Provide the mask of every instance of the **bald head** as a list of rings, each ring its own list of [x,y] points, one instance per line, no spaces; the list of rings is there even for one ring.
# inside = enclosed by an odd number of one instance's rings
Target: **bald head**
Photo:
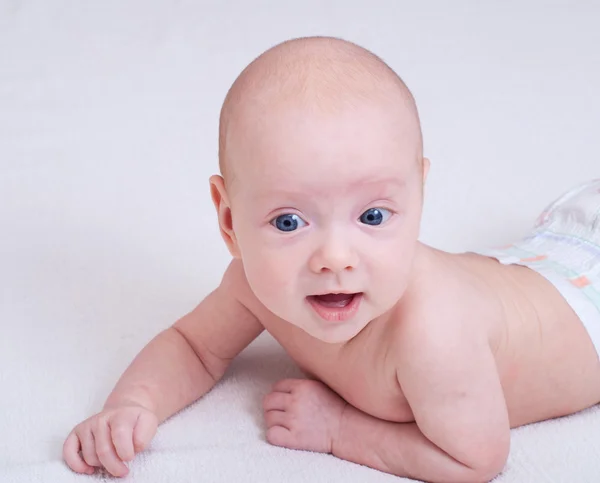
[[[422,138],[418,114],[414,99],[409,90],[400,78],[389,66],[373,53],[353,43],[339,39],[326,37],[311,37],[290,40],[277,45],[266,51],[247,66],[235,81],[227,95],[221,111],[219,133],[219,163],[221,172],[226,180],[230,176],[232,160],[229,147],[244,119],[265,116],[271,109],[293,104],[324,112],[335,111],[366,102],[377,102],[404,117],[414,135],[417,148],[416,160],[422,160]]]

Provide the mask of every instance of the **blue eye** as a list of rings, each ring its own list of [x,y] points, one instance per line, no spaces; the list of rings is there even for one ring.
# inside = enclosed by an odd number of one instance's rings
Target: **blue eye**
[[[392,213],[390,211],[383,208],[371,208],[363,213],[360,218],[360,221],[365,224],[373,226],[379,225],[385,221],[390,217]],[[387,212],[387,216],[385,215]]]
[[[296,230],[300,225],[305,226],[306,224],[300,217],[294,214],[283,214],[273,219],[270,223],[274,226],[279,230],[285,232],[290,232]]]

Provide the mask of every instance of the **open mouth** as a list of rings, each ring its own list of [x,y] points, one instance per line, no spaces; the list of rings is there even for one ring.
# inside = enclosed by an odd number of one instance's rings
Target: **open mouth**
[[[329,322],[340,322],[348,319],[354,315],[358,308],[362,299],[362,292],[359,293],[339,294],[332,293],[328,294],[307,296],[307,301],[317,313],[325,320]]]

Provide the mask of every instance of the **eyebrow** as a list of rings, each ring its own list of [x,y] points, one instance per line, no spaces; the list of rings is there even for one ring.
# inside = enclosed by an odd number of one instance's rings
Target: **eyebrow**
[[[354,192],[363,188],[375,190],[376,188],[383,189],[390,187],[394,188],[398,190],[403,190],[406,186],[406,181],[391,177],[389,178],[368,178],[355,181],[349,184],[345,191],[348,193]],[[285,196],[295,198],[306,198],[306,196],[322,194],[322,190],[309,186],[304,190],[298,190],[274,189],[255,194],[255,199],[262,199],[277,196]]]
[[[381,186],[384,187],[393,186],[399,189],[404,189],[406,186],[406,181],[393,177],[387,178],[367,178],[363,180],[358,180],[351,184],[350,186],[356,189],[363,185]]]

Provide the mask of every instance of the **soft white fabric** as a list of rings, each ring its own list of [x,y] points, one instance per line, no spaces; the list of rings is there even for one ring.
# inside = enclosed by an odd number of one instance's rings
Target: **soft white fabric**
[[[0,0],[0,483],[80,482],[103,479],[72,474],[61,460],[61,445],[73,425],[100,409],[107,394],[132,358],[158,332],[195,306],[217,283],[228,261],[209,198],[207,177],[216,171],[217,121],[221,101],[233,79],[250,60],[272,44],[291,37],[318,34],[343,36],[374,50],[403,76],[417,97],[424,128],[426,154],[432,159],[421,240],[445,250],[460,251],[507,243],[526,233],[540,210],[568,187],[599,176],[598,127],[600,123],[600,52],[599,7],[592,2],[510,2],[358,0],[246,1],[132,1]],[[328,456],[274,448],[265,442],[260,403],[269,386],[280,378],[301,375],[290,360],[269,336],[262,336],[237,359],[223,381],[208,396],[162,425],[152,447],[131,464],[131,482],[377,482],[402,480]],[[509,464],[498,482],[597,482],[600,471],[600,415],[596,407],[577,415],[514,430]]]

